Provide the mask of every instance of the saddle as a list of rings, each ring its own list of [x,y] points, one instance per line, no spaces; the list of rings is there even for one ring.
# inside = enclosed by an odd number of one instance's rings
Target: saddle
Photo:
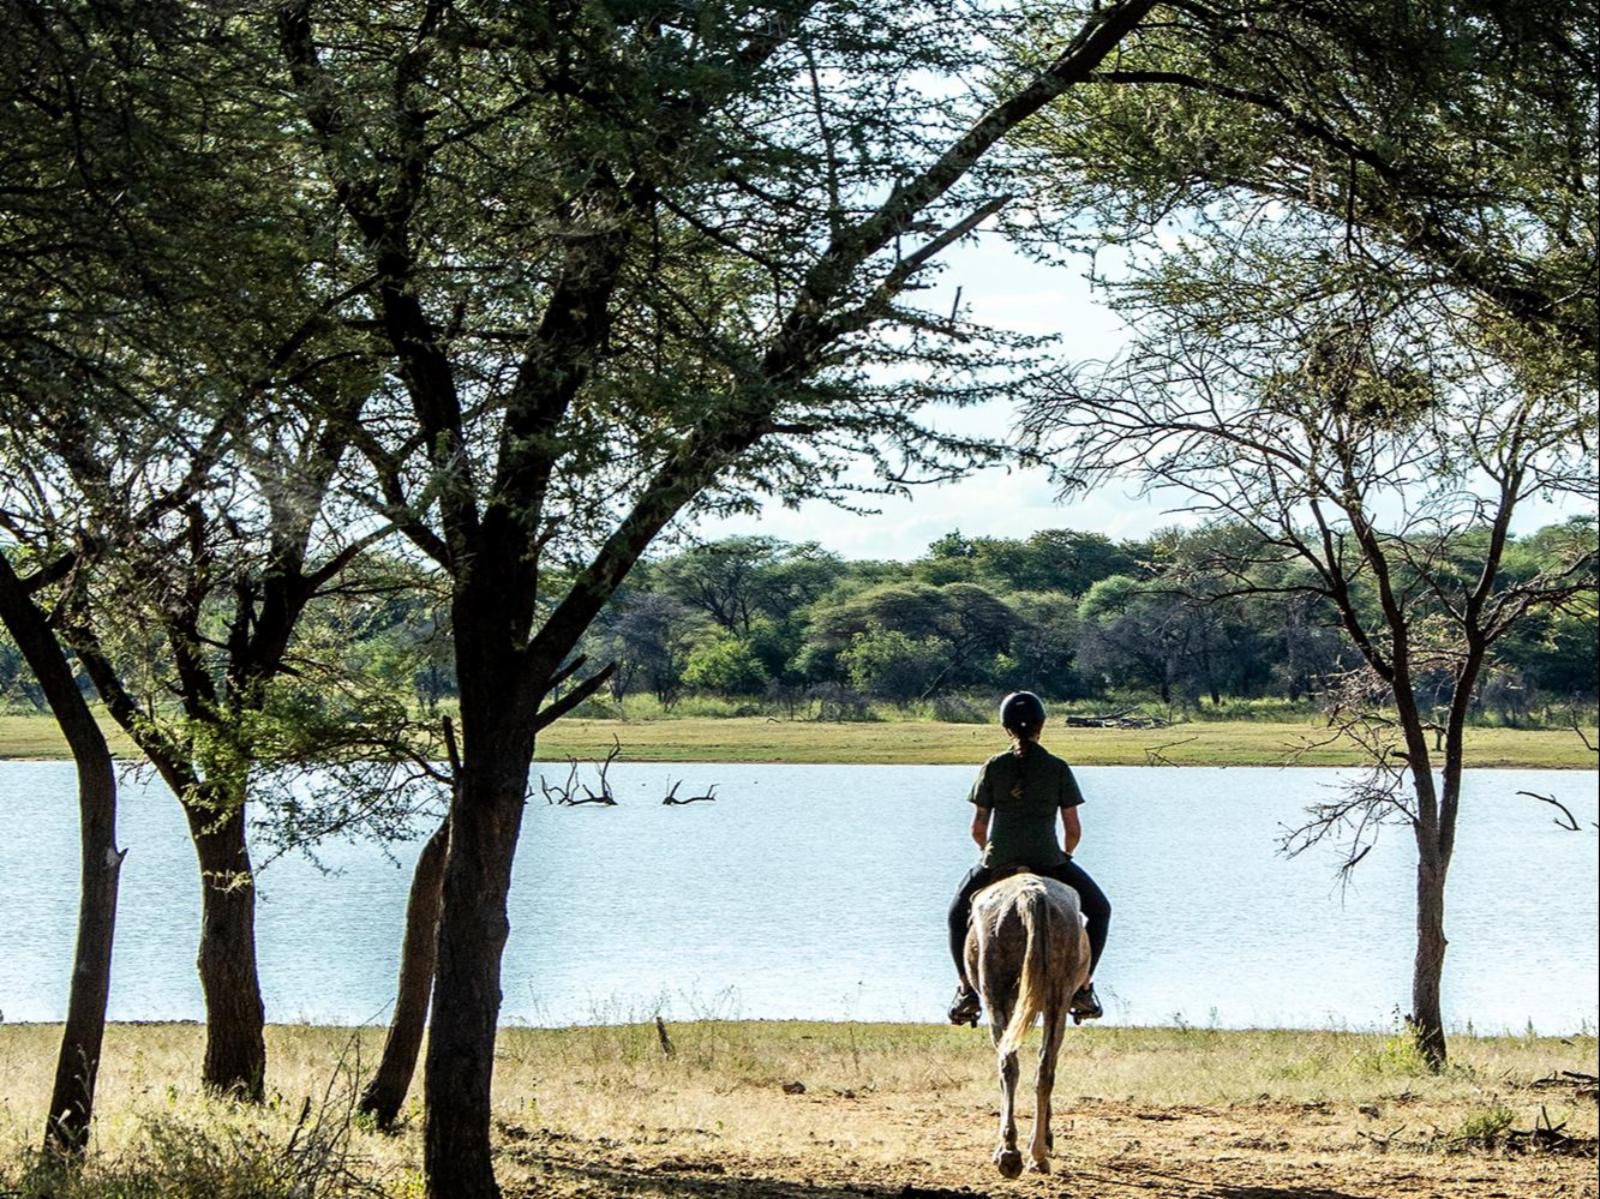
[[[978,895],[1002,881],[1018,875],[1028,875],[1038,873],[1025,865],[1010,865],[994,869],[990,877],[974,895],[974,899]]]

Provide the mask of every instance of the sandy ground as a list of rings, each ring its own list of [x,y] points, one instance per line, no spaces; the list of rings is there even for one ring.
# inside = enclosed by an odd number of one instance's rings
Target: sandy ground
[[[669,1199],[822,1199],[859,1194],[894,1199],[954,1199],[978,1196],[1069,1196],[1099,1199],[1170,1196],[1186,1199],[1421,1199],[1442,1196],[1482,1199],[1578,1199],[1597,1195],[1593,1140],[1566,1153],[1447,1144],[1439,1131],[1410,1123],[1404,1102],[1386,1104],[1373,1115],[1324,1103],[1154,1107],[1101,1100],[1060,1102],[1053,1173],[1006,1181],[990,1163],[998,1119],[993,1106],[809,1094],[785,1096],[800,1126],[833,1128],[836,1136],[811,1131],[808,1148],[754,1155],[726,1144],[713,1130],[687,1136],[682,1129],[637,1127],[610,1137],[587,1137],[502,1122],[500,1175],[510,1194],[636,1196]],[[904,1147],[898,1160],[881,1154],[884,1143]],[[1019,1126],[1024,1147],[1030,1125]]]
[[[991,1163],[998,1127],[994,1054],[986,1031],[945,1026],[701,1021],[660,1028],[648,1025],[503,1030],[496,1054],[494,1141],[505,1199],[969,1199],[1010,1196],[1085,1199],[1596,1199],[1597,1043],[1593,1035],[1453,1037],[1450,1066],[1438,1075],[1419,1068],[1407,1037],[1372,1032],[1099,1027],[1070,1030],[1057,1083],[1054,1172],[1005,1181]],[[382,1031],[272,1025],[269,1032],[269,1102],[259,1107],[210,1098],[194,1085],[204,1031],[193,1025],[118,1025],[109,1030],[85,1199],[138,1194],[213,1199],[221,1193],[258,1199],[250,1177],[278,1174],[293,1145],[302,1160],[333,1164],[356,1185],[339,1194],[421,1199],[423,1118],[417,1085],[394,1135],[351,1120],[356,1092],[375,1059]],[[47,1097],[60,1026],[0,1025],[0,1198],[15,1186]],[[1031,1134],[1035,1033],[1024,1049],[1018,1143]],[[1565,1130],[1552,1145],[1528,1145],[1527,1133],[1547,1122]],[[298,1182],[272,1196],[307,1195]]]

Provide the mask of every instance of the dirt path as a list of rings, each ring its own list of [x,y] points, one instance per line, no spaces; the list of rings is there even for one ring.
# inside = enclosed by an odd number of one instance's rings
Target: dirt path
[[[812,1109],[795,1125],[815,1130],[820,1115],[841,1134],[838,1141],[808,1130],[809,1146],[756,1156],[724,1144],[716,1133],[639,1128],[626,1137],[590,1139],[509,1125],[502,1129],[501,1174],[510,1194],[658,1197],[662,1199],[822,1199],[849,1195],[901,1199],[977,1199],[982,1196],[1069,1196],[1090,1199],[1426,1199],[1596,1199],[1596,1163],[1593,1157],[1461,1147],[1446,1149],[1424,1129],[1409,1138],[1403,1111],[1376,1117],[1323,1104],[1145,1108],[1101,1101],[1065,1111],[1058,1122],[1056,1173],[1006,1182],[989,1165],[994,1123],[992,1111],[810,1095],[793,1098]],[[904,1148],[899,1158],[859,1152],[864,1130],[877,1141]]]

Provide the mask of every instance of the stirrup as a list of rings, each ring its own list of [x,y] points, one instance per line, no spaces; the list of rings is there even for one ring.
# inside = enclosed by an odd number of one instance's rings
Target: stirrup
[[[1080,1024],[1085,1020],[1099,1019],[1103,1016],[1103,1008],[1091,982],[1079,989],[1072,998],[1070,1009],[1074,1024]]]
[[[981,1011],[981,1001],[975,989],[958,989],[956,996],[949,1009],[948,1017],[951,1023],[958,1026],[966,1024],[976,1028]]]

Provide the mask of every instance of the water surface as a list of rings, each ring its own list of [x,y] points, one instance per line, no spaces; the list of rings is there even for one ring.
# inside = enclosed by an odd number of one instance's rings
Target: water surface
[[[939,1020],[953,983],[942,931],[948,897],[976,853],[966,836],[968,767],[617,764],[610,772],[621,802],[614,808],[529,806],[517,863],[503,981],[505,1022],[556,1024],[647,1016]],[[1277,833],[1340,777],[1333,769],[1083,767],[1077,772],[1087,799],[1079,857],[1116,909],[1099,985],[1110,1022],[1388,1028],[1408,1002],[1413,925],[1413,846],[1407,828],[1388,828],[1342,894],[1332,847],[1288,861],[1274,852]],[[1568,1032],[1595,1026],[1600,997],[1597,927],[1596,776],[1584,772],[1486,771],[1469,775],[1447,902],[1446,1020],[1486,1031]],[[294,857],[277,861],[260,876],[259,951],[269,1019],[354,1023],[387,1019],[411,865],[419,844],[332,845],[321,853],[326,872]],[[70,763],[0,763],[0,1013],[8,1020],[59,1020],[64,1010],[77,900],[76,784]],[[127,847],[111,1001],[113,1019],[199,1019],[204,1012],[193,966],[199,911],[195,865],[178,805],[159,782],[126,782],[121,796],[120,842]],[[718,802],[666,808],[658,800],[679,776],[686,795],[717,782]],[[1576,813],[1584,831],[1557,829],[1551,809],[1516,792],[1554,794]]]

